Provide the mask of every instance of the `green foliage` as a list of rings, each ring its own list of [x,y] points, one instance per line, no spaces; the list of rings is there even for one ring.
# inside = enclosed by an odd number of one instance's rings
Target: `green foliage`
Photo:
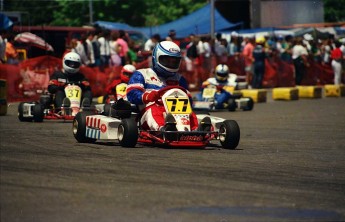
[[[101,20],[106,21],[127,23],[132,26],[139,27],[160,25],[175,20],[192,12],[202,7],[207,4],[210,0],[3,0],[4,11],[18,11],[22,12],[22,25],[48,25],[71,26],[77,26],[88,25],[90,22],[90,2],[92,2],[93,16],[93,21]],[[345,21],[345,0],[324,0],[325,22],[336,22]]]
[[[139,27],[151,25],[160,25],[174,20],[190,13],[202,7],[208,3],[208,0],[4,0],[4,11],[18,11],[25,12],[22,17],[22,25],[47,25],[70,26],[77,26],[88,25],[90,22],[90,2],[92,3],[93,15],[93,21],[101,20],[106,21],[127,23],[128,25]]]
[[[324,18],[325,22],[340,22],[345,21],[345,0],[324,0]]]

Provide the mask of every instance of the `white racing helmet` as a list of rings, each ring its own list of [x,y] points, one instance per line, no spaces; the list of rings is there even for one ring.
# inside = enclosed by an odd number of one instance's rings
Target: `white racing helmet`
[[[227,65],[223,64],[219,64],[219,66],[218,64],[215,70],[215,77],[218,81],[223,82],[227,81],[229,74],[229,69]]]
[[[181,51],[178,45],[171,41],[163,41],[159,43],[155,46],[155,47],[152,54],[152,67],[154,71],[156,71],[158,76],[166,77],[171,76],[178,72],[181,62],[182,57],[181,52]]]
[[[122,71],[121,69],[120,77],[122,81],[128,83],[128,82],[130,78],[134,72],[135,70],[136,72],[136,67],[130,64],[125,64],[127,65],[123,66]]]
[[[81,60],[80,55],[74,52],[70,52],[66,54],[65,54],[63,58],[63,68],[65,71],[65,72],[73,74],[78,72],[81,65]]]

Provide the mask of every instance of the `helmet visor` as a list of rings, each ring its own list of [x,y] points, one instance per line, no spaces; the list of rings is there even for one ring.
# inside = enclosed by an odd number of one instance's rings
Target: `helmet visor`
[[[81,64],[80,63],[80,62],[73,61],[69,60],[65,60],[65,65],[72,68],[79,68]]]
[[[227,80],[228,76],[228,73],[221,72],[217,72],[216,75],[216,76],[219,81],[223,81]]]
[[[163,55],[159,57],[159,63],[165,67],[171,69],[178,69],[180,65],[181,59],[181,57],[176,57],[164,55]]]
[[[130,76],[134,73],[132,72],[128,72],[124,71],[122,74],[127,77],[132,77]]]

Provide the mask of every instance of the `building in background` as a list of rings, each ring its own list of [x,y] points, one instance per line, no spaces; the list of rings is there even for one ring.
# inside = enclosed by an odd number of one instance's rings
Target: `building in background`
[[[243,29],[287,26],[291,26],[295,24],[324,23],[324,5],[322,0],[215,0],[215,6],[223,16],[232,22],[243,22]]]

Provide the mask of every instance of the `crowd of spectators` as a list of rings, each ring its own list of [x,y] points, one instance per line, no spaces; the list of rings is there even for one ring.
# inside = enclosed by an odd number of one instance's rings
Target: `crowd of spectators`
[[[332,67],[334,74],[334,84],[339,84],[344,83],[344,79],[345,43],[344,39],[338,39],[331,35],[327,38],[323,39],[315,39],[310,33],[299,37],[285,36],[241,36],[234,32],[230,36],[229,41],[220,34],[217,34],[215,39],[211,39],[207,37],[199,37],[192,34],[189,37],[190,41],[186,48],[186,68],[192,71],[193,78],[189,78],[195,81],[190,83],[190,87],[199,87],[200,83],[213,75],[213,68],[220,64],[227,64],[228,58],[242,59],[244,64],[245,78],[251,88],[261,88],[262,85],[264,69],[262,68],[265,60],[277,58],[286,63],[293,65],[294,69],[296,85],[301,85],[303,79],[311,61],[322,65]],[[200,72],[199,66],[203,67],[204,72]]]
[[[148,67],[150,64],[150,56],[155,45],[162,40],[169,40],[174,42],[182,48],[185,52],[184,60],[189,77],[190,88],[198,88],[202,82],[208,78],[213,76],[214,68],[219,64],[227,64],[230,58],[243,61],[244,67],[245,79],[251,88],[261,88],[263,79],[265,61],[274,58],[278,58],[282,61],[294,66],[295,84],[300,85],[305,75],[306,70],[310,65],[310,61],[331,67],[334,72],[334,84],[340,84],[344,82],[345,41],[341,41],[332,35],[324,39],[314,38],[310,33],[300,37],[284,36],[241,36],[234,32],[230,34],[230,38],[224,38],[221,33],[217,33],[214,39],[209,36],[198,36],[191,33],[186,44],[181,39],[177,39],[175,30],[170,30],[163,39],[159,34],[152,35],[145,43],[141,51],[148,55]],[[133,40],[129,36],[127,32],[123,30],[112,30],[98,28],[82,35],[73,37],[65,51],[72,51],[78,53],[81,57],[83,65],[91,67],[98,67],[102,71],[107,68],[122,66],[129,64],[136,66],[138,63],[138,53]],[[0,59],[1,63],[18,64],[18,55],[13,44],[14,36],[1,34],[0,39]]]

